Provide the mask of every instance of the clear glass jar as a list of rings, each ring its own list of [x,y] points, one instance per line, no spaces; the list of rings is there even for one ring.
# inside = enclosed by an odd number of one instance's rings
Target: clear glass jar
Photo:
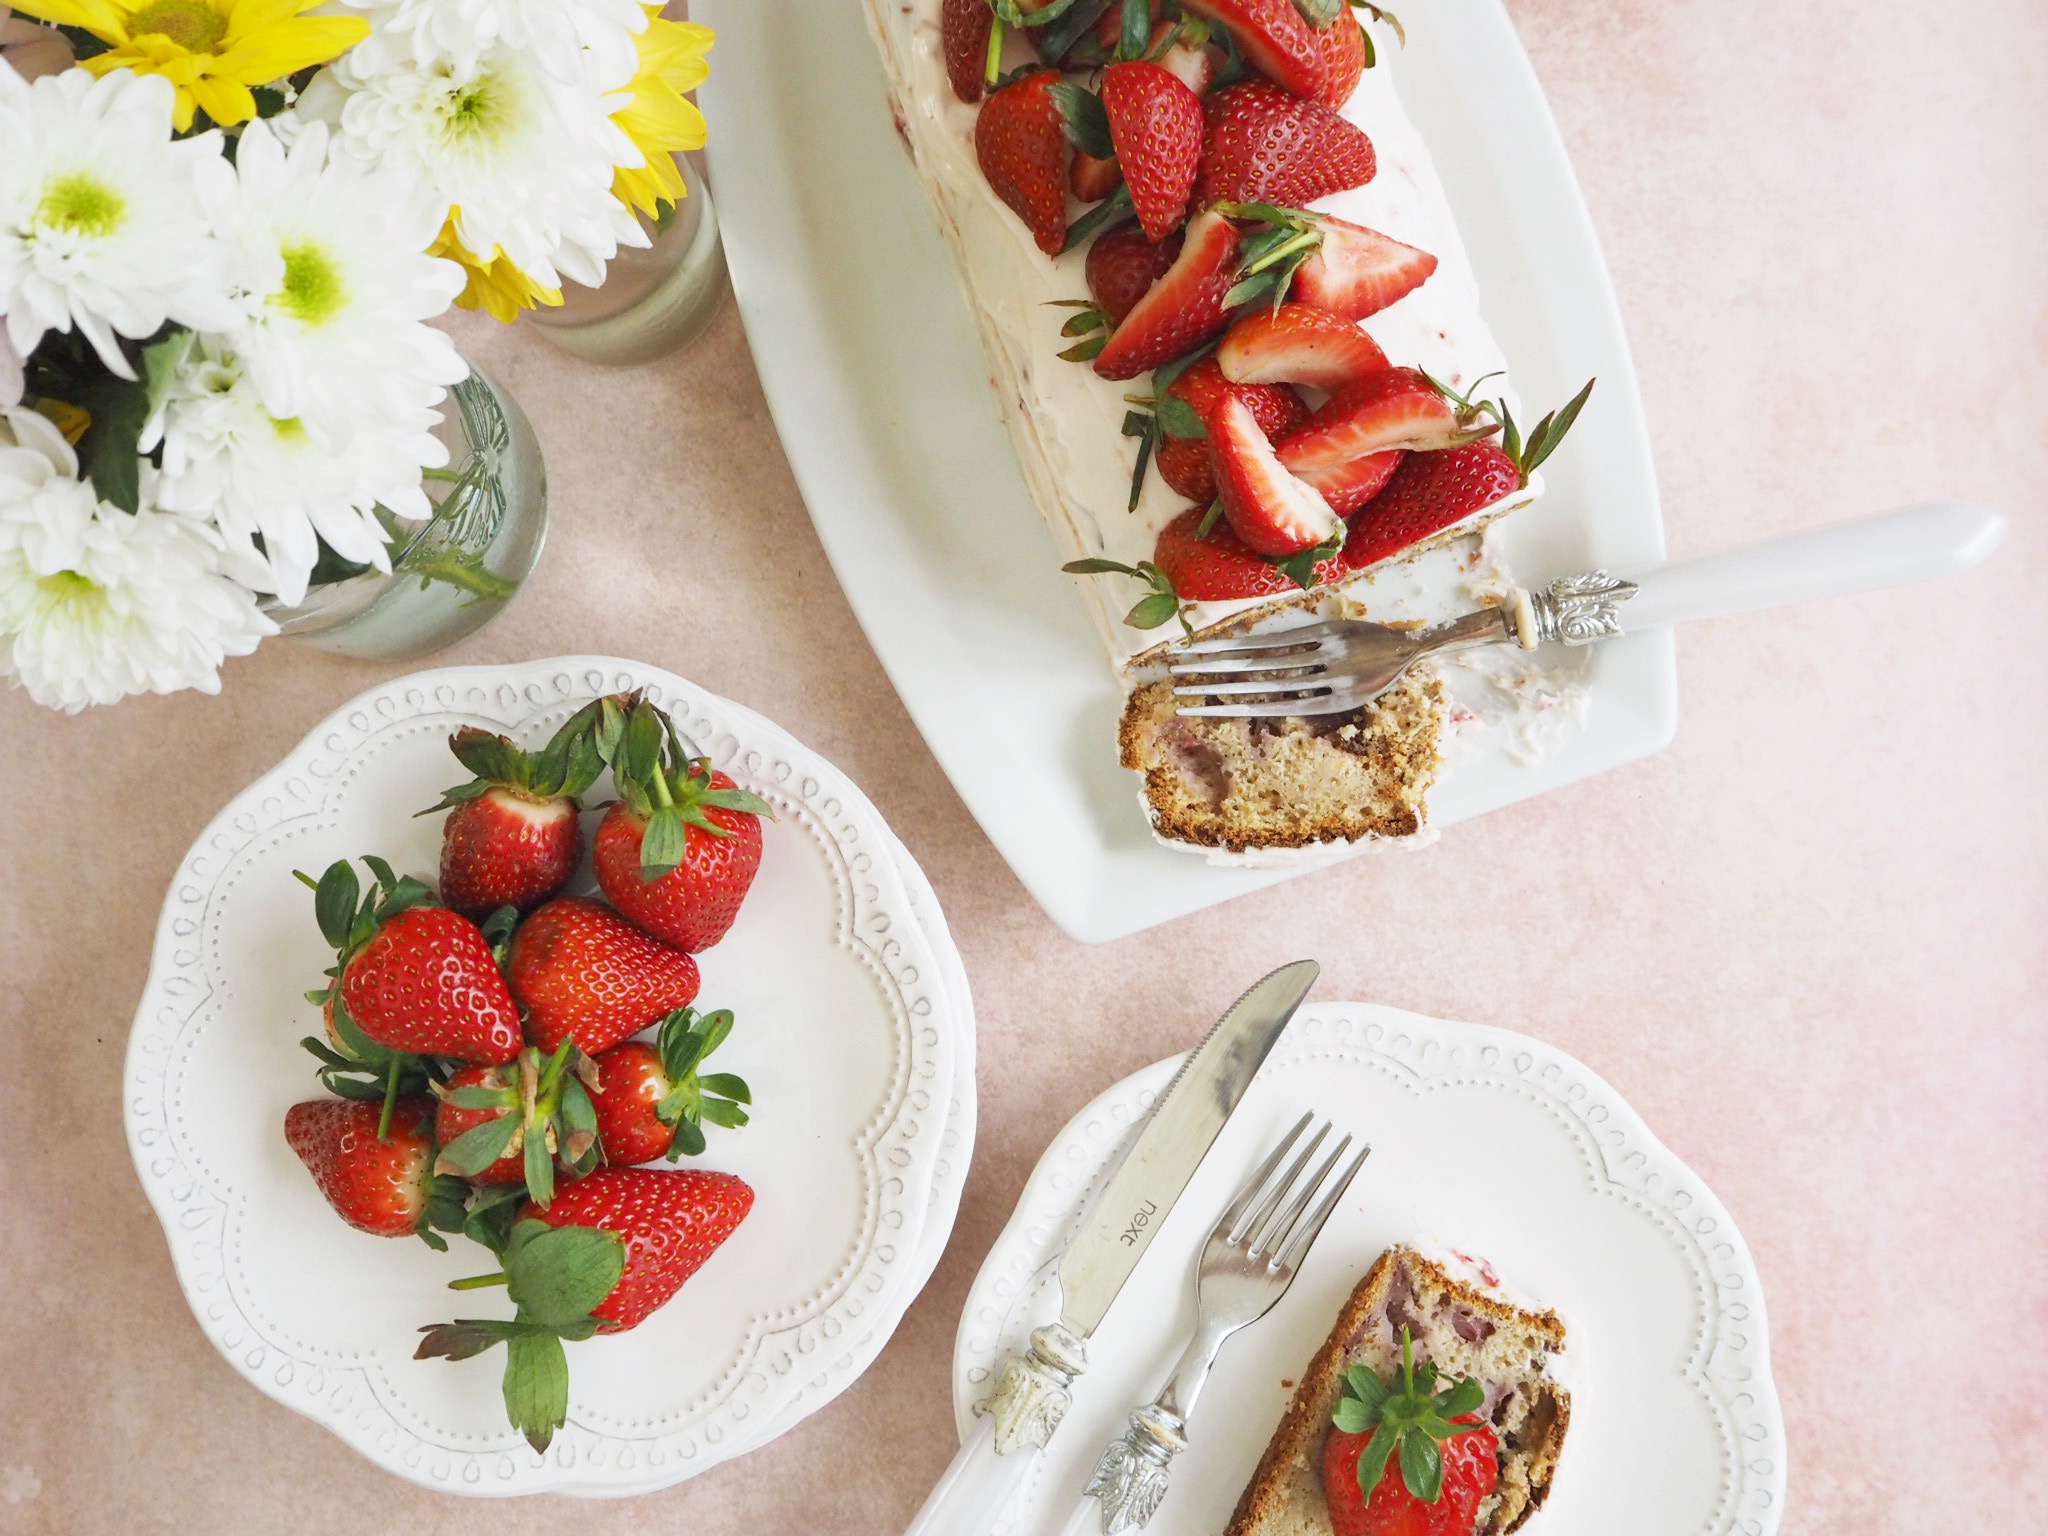
[[[562,305],[531,309],[523,319],[561,349],[593,362],[623,366],[647,362],[681,348],[700,334],[717,314],[729,290],[713,201],[693,155],[678,156],[686,192],[665,226],[653,231],[649,249],[622,248],[608,266],[603,285],[593,289],[565,282]]]
[[[547,530],[546,477],[540,448],[530,424],[511,397],[472,363],[470,378],[453,387],[436,434],[450,449],[448,468],[424,470],[425,489],[436,510],[423,522],[382,513],[393,547],[392,572],[360,571],[310,589],[303,603],[269,608],[282,633],[315,647],[362,658],[410,659],[438,651],[473,632],[501,612],[538,561]]]

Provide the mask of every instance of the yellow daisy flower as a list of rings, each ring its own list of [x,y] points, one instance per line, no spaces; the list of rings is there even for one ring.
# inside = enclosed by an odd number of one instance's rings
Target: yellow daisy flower
[[[543,288],[505,258],[501,248],[494,247],[489,259],[481,258],[462,245],[456,233],[453,209],[450,215],[428,253],[458,262],[464,269],[467,283],[454,302],[467,310],[485,310],[501,323],[510,323],[520,311],[539,305],[553,307],[564,302],[560,288]]]
[[[666,21],[658,4],[648,4],[648,27],[636,37],[640,68],[626,88],[631,99],[611,119],[644,155],[645,166],[617,168],[612,191],[623,203],[646,217],[656,217],[659,203],[675,203],[683,197],[686,189],[672,155],[703,146],[707,130],[700,110],[682,94],[699,86],[709,74],[705,54],[715,40],[713,30],[697,23]]]
[[[323,0],[71,0],[12,0],[13,10],[54,23],[81,27],[109,45],[106,51],[81,62],[96,77],[118,69],[166,76],[176,89],[176,126],[180,132],[191,128],[197,108],[215,123],[227,127],[255,118],[258,109],[249,87],[272,84],[305,68],[328,62],[368,35],[368,23],[359,16],[303,16]]]

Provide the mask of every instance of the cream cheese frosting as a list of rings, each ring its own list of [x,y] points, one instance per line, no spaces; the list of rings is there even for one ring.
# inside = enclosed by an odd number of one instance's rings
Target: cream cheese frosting
[[[1151,558],[1159,530],[1188,504],[1151,472],[1135,511],[1126,508],[1138,445],[1120,433],[1130,395],[1148,392],[1149,380],[1113,381],[1057,354],[1071,343],[1059,333],[1068,311],[1050,305],[1087,296],[1083,248],[1050,258],[988,186],[975,158],[973,135],[979,108],[954,97],[943,65],[939,0],[869,0],[868,15],[887,67],[894,110],[965,281],[1001,406],[1031,494],[1051,523],[1065,558],[1103,557],[1129,565]],[[1373,141],[1379,170],[1369,184],[1321,200],[1311,206],[1433,253],[1440,264],[1423,286],[1362,323],[1395,364],[1420,368],[1462,392],[1485,375],[1505,373],[1505,360],[1480,311],[1476,281],[1429,153],[1396,94],[1386,49],[1342,110]],[[1135,631],[1121,620],[1141,591],[1115,576],[1086,576],[1075,581],[1120,675],[1179,630]],[[1204,630],[1274,604],[1271,599],[1190,603],[1187,618]],[[1524,491],[1462,521],[1433,544],[1472,531],[1539,494],[1534,480]],[[1345,595],[1381,616],[1402,617],[1368,596],[1391,567],[1383,566],[1343,584]],[[1448,617],[1438,601],[1412,616]],[[1484,392],[1513,403],[1498,378]],[[1014,64],[1028,56],[1013,38]]]

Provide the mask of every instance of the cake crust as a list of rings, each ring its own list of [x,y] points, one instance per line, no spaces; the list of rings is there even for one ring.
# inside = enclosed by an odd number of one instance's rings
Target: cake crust
[[[1371,1358],[1399,1284],[1405,1282],[1411,1296],[1425,1293],[1448,1298],[1451,1305],[1492,1324],[1489,1340],[1507,1332],[1553,1354],[1565,1351],[1565,1328],[1553,1311],[1527,1312],[1455,1277],[1429,1257],[1399,1245],[1382,1254],[1354,1290],[1305,1371],[1234,1512],[1224,1536],[1329,1536],[1332,1526],[1320,1476],[1321,1454],[1348,1365],[1362,1356],[1380,1369],[1385,1363]],[[1504,1536],[1520,1528],[1547,1498],[1570,1419],[1570,1394],[1554,1380],[1541,1376],[1515,1389],[1528,1397],[1501,1432],[1503,1470],[1500,1483],[1480,1508],[1479,1536]]]

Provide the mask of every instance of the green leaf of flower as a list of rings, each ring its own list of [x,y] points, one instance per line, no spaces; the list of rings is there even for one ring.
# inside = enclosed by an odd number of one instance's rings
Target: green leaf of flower
[[[568,1400],[568,1368],[560,1339],[550,1333],[518,1333],[506,1341],[508,1354],[502,1389],[508,1419],[538,1453],[546,1450],[554,1433],[565,1423]]]
[[[1441,1496],[1443,1472],[1441,1454],[1435,1440],[1425,1432],[1411,1431],[1400,1436],[1400,1458],[1402,1479],[1409,1492],[1423,1503],[1435,1504]]]

